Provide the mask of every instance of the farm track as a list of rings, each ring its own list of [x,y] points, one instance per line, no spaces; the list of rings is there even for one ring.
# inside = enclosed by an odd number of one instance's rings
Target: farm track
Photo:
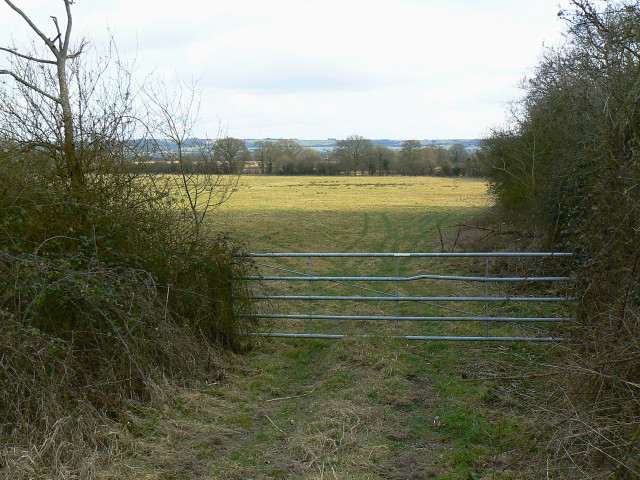
[[[372,479],[546,478],[536,466],[538,459],[530,449],[541,432],[530,414],[532,400],[542,400],[535,374],[541,373],[532,360],[547,354],[526,348],[487,348],[425,344],[403,344],[394,340],[349,338],[339,342],[308,342],[269,341],[258,344],[252,353],[233,359],[225,381],[182,392],[168,409],[135,420],[135,439],[130,450],[136,453],[114,467],[105,478],[158,479],[260,479],[283,478],[314,479]],[[507,380],[481,381],[477,379],[493,376]],[[523,364],[514,369],[514,361]]]

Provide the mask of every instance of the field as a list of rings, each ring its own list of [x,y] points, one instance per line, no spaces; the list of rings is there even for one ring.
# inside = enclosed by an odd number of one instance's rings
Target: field
[[[132,418],[128,450],[104,478],[175,479],[259,479],[282,478],[317,479],[468,479],[563,478],[561,467],[550,461],[541,445],[550,433],[541,410],[548,400],[545,381],[554,373],[541,365],[552,360],[554,347],[525,344],[410,343],[389,337],[361,338],[351,335],[341,341],[259,339],[248,353],[220,358],[217,374],[198,388],[179,390],[174,400],[163,409],[136,413]],[[483,181],[466,179],[358,177],[244,177],[231,200],[212,217],[211,229],[217,232],[230,230],[253,251],[340,251],[363,252],[433,251],[454,246],[458,224],[469,220],[491,204]],[[381,273],[396,267],[370,262],[344,262],[339,268],[349,274],[366,269]],[[319,262],[313,267],[321,272],[331,272],[334,266]],[[351,324],[345,331],[349,333],[366,326]],[[452,266],[432,266],[443,272]],[[287,264],[287,268],[298,269],[305,267]]]
[[[457,179],[414,177],[281,177],[247,176],[242,178],[237,191],[213,219],[215,230],[232,230],[254,251],[417,251],[433,247],[432,242],[436,238],[438,222],[444,228],[453,225],[456,218],[468,218],[490,204],[485,183],[476,179]]]

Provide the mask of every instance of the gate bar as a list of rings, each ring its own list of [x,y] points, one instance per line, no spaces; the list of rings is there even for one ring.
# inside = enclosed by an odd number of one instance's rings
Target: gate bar
[[[505,302],[509,301],[516,302],[561,302],[574,300],[572,297],[407,297],[387,296],[383,297],[373,296],[328,296],[318,295],[314,296],[304,295],[271,295],[255,295],[251,299],[260,300],[338,300],[343,301],[347,300],[358,301],[414,301],[418,302],[425,301],[452,301],[471,302],[475,301],[482,302],[487,302],[491,301],[500,302]]]
[[[319,320],[369,320],[382,321],[386,320],[405,321],[484,321],[509,322],[570,322],[572,318],[564,317],[505,317],[471,316],[467,317],[459,316],[455,317],[447,316],[377,316],[373,315],[369,316],[357,315],[312,315],[311,318]],[[247,314],[246,317],[254,318],[287,319],[300,319],[304,320],[309,319],[309,315],[303,314]]]
[[[573,297],[491,297],[488,291],[489,282],[568,282],[572,279],[566,276],[522,277],[489,277],[489,258],[517,258],[532,257],[545,258],[572,257],[573,253],[563,252],[473,252],[359,253],[333,252],[294,252],[284,253],[268,252],[240,254],[239,257],[268,258],[306,258],[309,262],[309,274],[268,265],[263,266],[289,272],[291,275],[259,276],[248,276],[245,280],[300,281],[307,281],[309,286],[309,295],[257,295],[252,297],[256,300],[296,300],[309,302],[309,314],[253,314],[245,315],[255,318],[275,318],[308,320],[310,325],[310,333],[259,332],[250,335],[270,337],[293,338],[339,339],[348,336],[344,334],[325,334],[313,332],[313,320],[393,320],[398,327],[400,321],[443,321],[456,322],[467,321],[472,322],[483,321],[487,322],[487,331],[485,336],[446,336],[400,335],[398,331],[391,337],[409,340],[440,341],[508,341],[561,342],[566,339],[559,337],[489,336],[489,322],[523,323],[522,327],[529,328],[528,322],[542,322],[547,323],[570,322],[571,318],[557,317],[491,317],[488,312],[489,302],[559,302],[572,301]],[[353,257],[358,258],[396,258],[396,273],[395,277],[347,276],[328,276],[312,275],[310,260],[315,257],[338,258]],[[400,277],[398,263],[400,257],[427,258],[486,258],[486,271],[484,276],[444,275],[420,275]],[[485,282],[485,296],[471,297],[441,297],[399,296],[399,282],[409,282],[416,280],[447,280]],[[414,316],[400,316],[397,305],[401,302],[485,302],[484,316],[462,311],[458,313],[474,316],[447,317],[443,316],[424,317]],[[314,315],[312,305],[313,300],[322,301],[364,301],[397,302],[396,316],[369,315]],[[396,295],[370,290],[386,296],[358,296],[312,295],[312,283],[319,281],[335,282],[360,289],[371,290],[354,283],[359,282],[396,282]],[[381,336],[377,334],[363,334],[355,336],[366,338]]]
[[[270,252],[268,253],[252,253],[240,254],[237,256],[262,257],[362,257],[484,257],[571,257],[574,253],[566,252],[426,252],[404,253],[394,253],[384,252],[378,253],[336,252],[318,253],[320,252],[308,253],[295,252],[283,253]]]
[[[520,342],[562,342],[566,340],[561,337],[510,337],[476,336],[439,336],[383,335],[362,334],[355,337],[366,338],[394,338],[410,340],[429,341],[501,341],[505,342],[509,341]],[[342,334],[315,334],[293,333],[270,333],[254,333],[249,335],[256,336],[286,338],[334,339],[340,339],[350,336]]]
[[[270,280],[293,281],[375,281],[392,282],[401,281],[405,282],[419,280],[442,280],[496,282],[515,282],[534,281],[547,282],[570,281],[571,277],[479,277],[459,276],[437,275],[426,274],[407,277],[393,277],[357,276],[258,276],[248,276],[243,278],[247,280]]]

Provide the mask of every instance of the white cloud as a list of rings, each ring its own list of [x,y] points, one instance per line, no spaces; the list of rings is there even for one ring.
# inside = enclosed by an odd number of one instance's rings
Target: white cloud
[[[208,132],[217,131],[219,119],[229,127],[229,132],[240,137],[339,137],[354,133],[375,137],[418,138],[479,136],[503,118],[503,104],[517,96],[516,83],[536,63],[543,41],[554,43],[558,39],[561,26],[556,17],[558,0],[447,0],[237,0],[233,2],[212,2],[208,0],[114,0],[107,2],[77,0],[75,22],[77,30],[96,39],[97,45],[105,39],[107,26],[111,28],[122,53],[131,58],[136,56],[145,69],[201,79],[199,85],[204,89],[201,113]],[[19,3],[49,27],[52,1],[26,0]],[[29,32],[0,4],[0,27],[22,39]],[[0,34],[0,43],[9,41],[8,35]]]

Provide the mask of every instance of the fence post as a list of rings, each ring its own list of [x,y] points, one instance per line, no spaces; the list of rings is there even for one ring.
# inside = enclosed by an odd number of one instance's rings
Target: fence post
[[[489,298],[489,256],[486,256],[485,269],[485,297]],[[485,316],[489,318],[489,303],[487,299],[485,302]],[[486,322],[486,337],[489,337],[489,319]]]
[[[313,334],[313,319],[312,315],[313,313],[312,300],[310,297],[309,302],[309,330],[310,334]],[[308,272],[310,278],[312,275],[311,260],[311,256],[309,256],[308,259]],[[313,283],[311,279],[309,279],[309,295],[311,298],[312,294],[312,283]]]
[[[395,257],[396,261],[396,317],[399,317],[399,257],[397,256]],[[399,335],[399,320],[396,319],[396,334]]]

